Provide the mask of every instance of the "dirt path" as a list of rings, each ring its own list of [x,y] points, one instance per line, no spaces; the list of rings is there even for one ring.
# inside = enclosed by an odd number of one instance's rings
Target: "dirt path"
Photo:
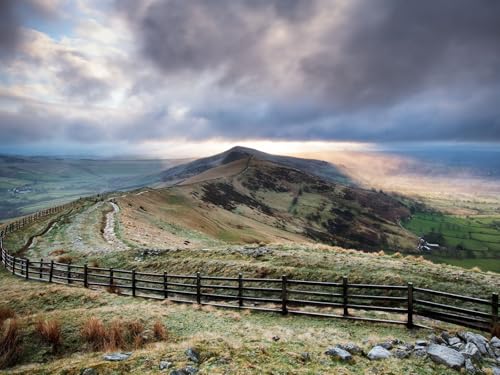
[[[120,212],[120,208],[117,204],[113,202],[108,202],[113,206],[113,211],[108,212],[106,215],[106,224],[103,232],[103,236],[105,240],[117,250],[126,250],[129,248],[122,241],[117,238],[115,231],[115,215]]]

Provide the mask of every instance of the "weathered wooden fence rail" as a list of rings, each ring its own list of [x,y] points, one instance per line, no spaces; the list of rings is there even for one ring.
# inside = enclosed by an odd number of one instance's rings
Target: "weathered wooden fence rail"
[[[186,275],[146,272],[60,263],[43,259],[34,260],[9,254],[3,247],[3,238],[6,234],[18,229],[30,222],[24,220],[24,224],[16,222],[6,226],[7,230],[0,231],[0,260],[5,269],[17,276],[30,280],[63,284],[80,285],[86,288],[102,287],[121,294],[147,298],[166,299],[177,302],[213,305],[219,307],[277,312],[284,314],[295,314],[403,324],[410,328],[414,327],[414,315],[426,317],[484,331],[492,331],[499,323],[499,302],[498,293],[493,293],[489,299],[485,299],[415,287],[410,282],[406,285],[382,285],[349,283],[347,276],[338,282],[329,282],[289,279],[286,275],[279,278],[249,278],[240,274],[236,277],[205,276],[198,273],[194,275]],[[380,311],[394,314],[399,320],[354,316],[352,310],[363,311]],[[59,212],[73,207],[69,204],[55,210],[46,210],[46,215]],[[33,220],[44,215],[33,214]],[[311,311],[311,306],[318,309]]]

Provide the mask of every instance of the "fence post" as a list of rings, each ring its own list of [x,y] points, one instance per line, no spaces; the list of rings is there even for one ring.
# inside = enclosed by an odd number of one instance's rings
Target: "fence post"
[[[16,257],[14,256],[12,260],[13,261],[12,264],[12,273],[14,276],[15,272],[15,267],[16,261]]]
[[[499,297],[498,293],[492,293],[492,299],[491,297],[492,305],[492,334],[496,333],[496,328],[498,324],[498,320],[499,308],[498,306],[499,302]]]
[[[43,265],[43,258],[41,258],[40,261],[39,276],[40,279],[42,279]]]
[[[243,306],[243,280],[242,273],[239,273],[238,278],[238,304],[240,308]]]
[[[164,298],[167,299],[168,299],[168,276],[167,272],[164,272],[163,274],[163,278],[164,294]]]
[[[408,285],[408,290],[407,288],[408,294],[408,299],[407,303],[408,307],[407,318],[407,328],[413,328],[413,283],[409,282],[408,281],[407,287]]]
[[[197,272],[196,275],[196,296],[197,304],[201,304],[201,277],[200,272]]]
[[[25,278],[28,279],[29,279],[29,263],[30,261],[27,257],[25,260]]]
[[[71,263],[70,261],[67,265],[67,283],[70,284],[71,284]]]
[[[343,286],[343,314],[344,316],[348,316],[349,315],[348,310],[348,280],[347,276],[344,276],[343,279],[342,288]]]
[[[84,265],[84,287],[87,288],[88,288],[88,266],[86,262]]]
[[[135,297],[136,295],[136,271],[134,268],[132,271],[132,289],[132,296]]]
[[[49,279],[50,284],[52,281],[53,276],[54,262],[52,259],[50,264]]]
[[[284,316],[285,315],[288,313],[287,304],[287,277],[288,276],[284,275],[282,277],[282,294],[281,292],[282,306],[281,312]]]
[[[111,291],[113,287],[114,281],[114,272],[113,268],[110,268],[109,271],[109,285]]]

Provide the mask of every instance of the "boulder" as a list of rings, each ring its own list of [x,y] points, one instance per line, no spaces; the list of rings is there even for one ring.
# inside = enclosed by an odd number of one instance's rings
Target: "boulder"
[[[448,343],[449,345],[454,347],[457,346],[462,343],[462,340],[460,338],[456,337],[451,337],[448,339]]]
[[[388,350],[383,347],[379,345],[377,345],[371,349],[367,355],[367,357],[371,360],[376,360],[385,359],[390,357],[393,355]]]
[[[467,343],[472,343],[478,348],[481,355],[491,356],[495,355],[489,346],[489,343],[487,339],[483,336],[479,334],[477,334],[470,332],[466,332],[465,336]]]
[[[130,352],[118,352],[114,353],[104,354],[103,359],[107,361],[121,361],[126,360],[130,357],[132,353]]]
[[[464,355],[465,358],[469,358],[478,361],[481,359],[481,354],[478,349],[476,345],[470,342],[468,342],[465,346],[464,351],[463,349],[460,353]]]
[[[363,354],[363,352],[362,348],[357,345],[353,343],[348,343],[346,344],[341,344],[337,345],[337,347],[347,351],[351,354],[354,355],[359,355]]]
[[[455,350],[443,345],[432,344],[427,348],[427,353],[431,358],[434,362],[442,364],[454,369],[459,369],[464,366],[465,361],[465,357],[460,353]]]
[[[467,358],[465,361],[465,365],[466,373],[469,374],[474,375],[479,374],[482,372],[478,369],[477,369],[470,358]]]
[[[500,375],[500,367],[493,367],[492,370],[493,375]]]
[[[198,351],[194,348],[188,348],[185,352],[186,356],[193,362],[198,363],[200,362],[200,355]]]
[[[341,361],[352,361],[352,355],[347,351],[339,347],[332,347],[334,348],[330,348],[324,353],[327,355],[332,357],[333,359]]]
[[[491,347],[496,349],[500,349],[500,339],[495,336],[490,340],[490,343],[489,343]]]

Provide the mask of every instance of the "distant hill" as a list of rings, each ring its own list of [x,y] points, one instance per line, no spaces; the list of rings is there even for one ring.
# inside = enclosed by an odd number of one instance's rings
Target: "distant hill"
[[[160,174],[160,178],[164,185],[171,185],[182,181],[193,176],[206,171],[212,168],[226,164],[236,160],[243,159],[251,156],[259,160],[267,161],[315,175],[328,181],[339,181],[345,183],[350,183],[350,179],[331,163],[325,161],[276,155],[265,153],[254,149],[237,146],[222,153],[212,156],[200,159],[184,164],[175,166],[166,170]]]

